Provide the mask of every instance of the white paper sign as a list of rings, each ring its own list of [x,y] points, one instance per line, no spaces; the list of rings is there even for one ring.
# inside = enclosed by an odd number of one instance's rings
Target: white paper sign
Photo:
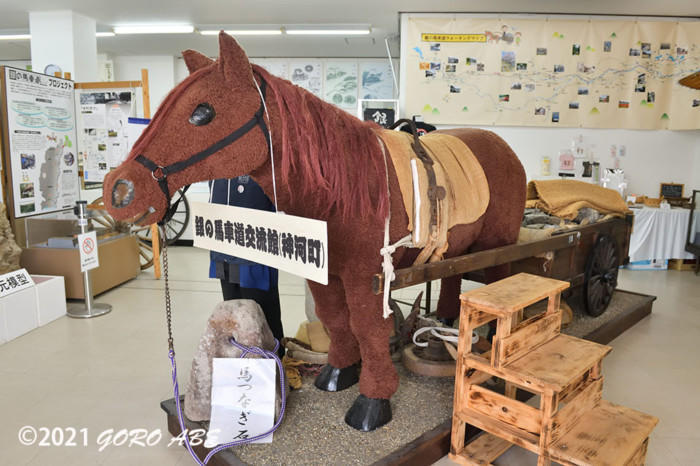
[[[99,266],[96,231],[92,231],[78,235],[78,245],[80,253],[81,272],[93,269]]]
[[[20,269],[0,276],[0,298],[7,296],[21,290],[34,286],[34,283],[26,269]]]
[[[214,358],[212,366],[212,388],[211,401],[212,405],[210,425],[204,447],[212,448],[220,444],[252,438],[269,431],[274,424],[276,384],[276,362],[272,359],[220,358]],[[266,437],[250,443],[272,443],[272,433]]]
[[[216,204],[191,202],[194,234],[194,246],[223,253],[273,267],[326,285],[328,281],[328,263],[327,222],[311,219],[259,210]]]

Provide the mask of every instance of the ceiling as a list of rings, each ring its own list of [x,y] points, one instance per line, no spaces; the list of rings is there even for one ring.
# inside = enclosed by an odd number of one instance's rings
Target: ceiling
[[[238,0],[149,0],[122,0],[118,2],[100,0],[0,0],[0,31],[7,33],[28,32],[29,26],[28,11],[70,10],[95,19],[99,30],[108,30],[117,24],[159,23],[189,23],[201,28],[215,28],[227,25],[340,24],[371,24],[373,33],[368,36],[351,37],[285,36],[257,37],[240,37],[240,41],[250,56],[263,57],[304,56],[327,57],[380,57],[386,55],[384,40],[385,36],[398,34],[399,12],[487,12],[633,15],[700,16],[700,3],[696,0],[576,0],[493,0],[488,2],[469,0],[458,1],[450,0],[297,0],[258,0],[254,2]],[[183,49],[192,48],[213,56],[217,55],[217,41],[215,36],[201,36],[197,34],[121,36],[97,39],[98,52],[119,55],[178,55]],[[29,41],[0,41],[0,60],[30,59]],[[392,41],[392,54],[398,56],[398,43]]]

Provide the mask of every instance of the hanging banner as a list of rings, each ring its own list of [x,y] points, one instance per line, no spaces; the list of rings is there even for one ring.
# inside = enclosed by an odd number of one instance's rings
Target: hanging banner
[[[324,284],[328,284],[328,257],[327,224],[323,221],[277,213],[218,204],[191,202],[194,231],[194,246],[219,252],[265,265]]]
[[[61,210],[71,207],[79,197],[79,183],[77,162],[74,96],[74,85],[72,81],[5,66],[3,76],[6,100],[4,104],[7,112],[6,131],[12,183],[14,216],[19,217]]]

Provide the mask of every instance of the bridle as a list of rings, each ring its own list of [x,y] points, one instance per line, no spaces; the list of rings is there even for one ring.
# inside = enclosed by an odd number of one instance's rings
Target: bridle
[[[158,184],[165,197],[168,207],[158,224],[162,225],[168,222],[176,212],[182,196],[171,206],[171,196],[168,184],[168,176],[186,169],[193,165],[198,163],[233,143],[245,135],[257,126],[259,126],[265,138],[268,148],[268,153],[271,153],[271,141],[269,131],[264,117],[265,111],[265,94],[267,85],[264,79],[260,76],[260,93],[261,101],[259,109],[248,121],[225,137],[201,151],[184,160],[176,162],[166,166],[159,165],[140,153],[134,160],[150,170],[152,177]],[[183,195],[187,190],[190,185],[183,187]]]

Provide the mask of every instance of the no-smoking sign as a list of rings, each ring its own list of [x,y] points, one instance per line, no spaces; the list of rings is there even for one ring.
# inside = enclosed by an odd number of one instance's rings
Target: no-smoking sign
[[[78,235],[78,241],[80,254],[81,268],[82,272],[93,269],[99,266],[97,247],[96,231],[92,231],[84,234]]]
[[[86,254],[90,254],[94,250],[95,244],[92,238],[88,237],[83,240],[82,244],[83,252]]]

